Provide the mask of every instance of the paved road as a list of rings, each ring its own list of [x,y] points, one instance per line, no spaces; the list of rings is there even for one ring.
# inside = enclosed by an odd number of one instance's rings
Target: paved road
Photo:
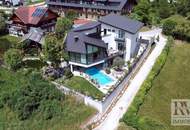
[[[101,125],[94,129],[97,130],[114,130],[118,127],[119,123],[119,120],[127,110],[134,98],[139,89],[143,82],[146,78],[154,64],[157,58],[161,53],[166,43],[166,39],[165,38],[161,36],[161,29],[157,29],[147,32],[140,33],[141,36],[145,35],[147,36],[160,35],[160,42],[156,44],[156,46],[155,48],[149,56],[139,71],[131,82],[131,83],[124,94],[123,95],[118,101],[112,110],[108,115],[106,119],[101,123]]]

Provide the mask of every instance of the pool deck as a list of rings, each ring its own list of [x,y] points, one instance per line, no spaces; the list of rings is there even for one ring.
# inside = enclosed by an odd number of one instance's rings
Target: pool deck
[[[82,72],[82,73],[78,71],[74,71],[73,73],[75,76],[79,76],[84,78],[90,82],[92,84],[98,89],[105,94],[107,94],[111,88],[115,85],[118,80],[119,79],[117,79],[110,74],[105,73],[105,71],[103,70],[101,70],[99,71],[113,80],[112,82],[104,85],[100,85],[100,86],[99,88],[96,84],[92,83],[90,79],[89,78],[90,76],[85,73]]]

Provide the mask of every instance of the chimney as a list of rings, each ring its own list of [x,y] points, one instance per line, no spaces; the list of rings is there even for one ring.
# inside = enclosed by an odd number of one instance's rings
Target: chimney
[[[79,39],[79,38],[80,37],[76,36],[74,38],[76,43]]]

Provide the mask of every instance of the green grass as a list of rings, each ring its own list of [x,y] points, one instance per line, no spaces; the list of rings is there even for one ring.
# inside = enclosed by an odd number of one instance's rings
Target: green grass
[[[80,92],[86,95],[93,97],[93,98],[101,100],[103,98],[104,94],[94,86],[85,79],[81,77],[75,76],[73,77],[72,78],[65,81],[64,84],[68,87]]]
[[[153,85],[151,89],[146,97],[144,102],[140,108],[138,115],[142,117],[147,117],[150,119],[155,120],[159,122],[164,126],[166,130],[189,130],[189,127],[179,127],[181,126],[175,127],[170,125],[171,119],[170,111],[171,107],[170,108],[171,99],[189,99],[190,97],[190,78],[189,80],[190,74],[190,44],[181,44],[177,43],[172,47],[170,52],[169,53],[166,63],[161,72],[156,78],[153,82]]]
[[[5,51],[6,51],[11,47],[18,43],[20,40],[20,38],[8,35],[2,35],[4,36],[0,36],[0,57],[1,59],[3,55]]]
[[[64,97],[66,98],[61,102],[62,111],[54,116],[50,119],[46,121],[43,117],[43,112],[37,111],[36,111],[27,119],[22,121],[18,119],[18,115],[17,112],[12,110],[8,105],[4,104],[4,106],[0,108],[0,130],[4,130],[8,129],[13,130],[61,130],[80,130],[80,126],[82,122],[86,121],[90,116],[95,113],[95,110],[91,108],[86,106],[82,103],[80,102],[76,102],[75,98],[68,96]],[[22,74],[23,73],[17,72],[18,73],[8,71],[2,68],[0,68],[0,97],[6,93],[13,92],[16,90],[20,90],[17,88],[21,86],[28,82],[28,78]],[[45,84],[41,82],[39,85]]]
[[[121,122],[118,127],[117,130],[136,130],[136,129],[130,126],[128,126],[123,122]]]

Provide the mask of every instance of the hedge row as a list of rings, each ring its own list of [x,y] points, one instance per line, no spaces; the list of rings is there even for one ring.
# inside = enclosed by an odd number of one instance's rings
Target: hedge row
[[[164,127],[159,123],[155,121],[151,120],[150,119],[138,116],[138,112],[141,105],[143,104],[145,97],[150,89],[151,89],[153,80],[155,79],[158,74],[159,74],[163,67],[167,59],[168,54],[171,46],[174,41],[172,37],[170,37],[169,36],[168,41],[164,49],[161,54],[158,58],[155,64],[152,69],[147,78],[142,85],[139,91],[134,99],[134,100],[128,110],[125,114],[121,120],[121,121],[125,122],[128,126],[131,126],[137,129],[138,130],[156,130],[156,128],[160,130]]]

